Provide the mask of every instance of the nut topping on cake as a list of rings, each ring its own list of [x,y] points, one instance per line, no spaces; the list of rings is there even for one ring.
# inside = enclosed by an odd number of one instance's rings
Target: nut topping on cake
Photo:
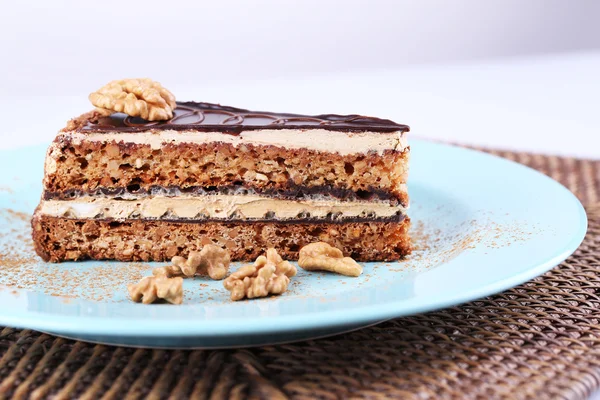
[[[173,118],[173,110],[176,106],[175,96],[157,82],[146,78],[142,79],[126,79],[113,81],[104,86],[97,91],[90,94],[89,99],[98,109],[102,114],[109,114],[113,112],[121,112],[133,117],[139,117],[149,121],[155,121],[168,120]]]
[[[350,257],[343,257],[342,251],[323,242],[316,242],[303,247],[300,251],[298,265],[305,270],[310,271],[322,270],[355,277],[362,273],[362,267]]]
[[[267,250],[266,257],[262,255],[258,257],[253,265],[247,265],[242,267],[237,271],[231,274],[224,282],[224,287],[231,292],[231,300],[236,301],[245,298],[253,299],[251,298],[265,297],[271,294],[276,295],[282,294],[286,291],[290,281],[290,277],[296,276],[296,268],[290,263],[282,259],[275,249],[271,248]]]

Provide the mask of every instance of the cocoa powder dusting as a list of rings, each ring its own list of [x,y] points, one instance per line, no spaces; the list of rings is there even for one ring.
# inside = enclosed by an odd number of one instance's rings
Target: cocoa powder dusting
[[[94,262],[56,264],[44,263],[35,253],[31,236],[30,220],[32,215],[8,209],[0,209],[0,286],[41,292],[48,295],[72,298],[75,292],[79,298],[97,301],[104,301],[112,299],[116,292],[123,286],[123,293],[116,293],[120,296],[124,295],[126,284],[141,279],[151,267],[142,263],[100,263]]]
[[[389,268],[393,271],[405,271],[409,269],[417,272],[433,268],[449,261],[466,251],[480,250],[487,254],[489,250],[505,248],[514,244],[524,242],[534,237],[536,233],[541,233],[544,229],[539,226],[533,226],[524,221],[518,221],[502,224],[493,221],[491,212],[483,212],[473,220],[467,220],[443,230],[438,228],[439,224],[431,221],[414,221],[410,233],[413,246],[413,253],[404,260],[400,262],[401,268]]]

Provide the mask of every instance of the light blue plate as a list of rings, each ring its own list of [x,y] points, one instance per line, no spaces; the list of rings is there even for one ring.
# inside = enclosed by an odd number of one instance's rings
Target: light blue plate
[[[410,184],[411,210],[417,249],[408,261],[388,263],[366,263],[364,275],[356,279],[329,274],[300,272],[284,295],[260,300],[230,302],[222,283],[200,278],[184,282],[185,298],[183,306],[134,304],[127,299],[126,285],[147,274],[157,263],[90,262],[49,264],[39,261],[32,251],[28,218],[39,201],[45,146],[0,152],[0,273],[0,324],[44,331],[89,341],[137,346],[180,347],[223,347],[255,345],[320,337],[354,329],[384,320],[450,306],[496,293],[524,282],[547,271],[565,259],[580,245],[587,228],[587,218],[579,201],[564,187],[543,175],[521,165],[485,154],[460,148],[413,140]]]

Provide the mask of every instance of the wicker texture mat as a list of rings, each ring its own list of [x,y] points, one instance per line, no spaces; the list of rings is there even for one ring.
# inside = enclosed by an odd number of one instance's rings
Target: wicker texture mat
[[[333,338],[245,350],[215,351],[166,351],[117,348],[70,341],[30,331],[0,328],[0,398],[83,398],[87,399],[184,398],[325,398],[440,398],[583,399],[600,386],[600,206],[598,200],[600,177],[600,162],[502,152],[494,153],[531,166],[555,178],[570,188],[586,205],[590,220],[590,227],[584,244],[571,258],[545,275],[504,293],[454,308],[396,320]]]

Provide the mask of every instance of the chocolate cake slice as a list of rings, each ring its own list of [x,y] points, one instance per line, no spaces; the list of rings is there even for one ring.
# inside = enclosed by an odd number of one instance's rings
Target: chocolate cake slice
[[[359,260],[396,260],[410,253],[408,206],[407,181],[409,150],[405,137],[410,128],[388,120],[356,115],[322,115],[312,116],[252,111],[206,103],[178,102],[169,121],[152,122],[118,113],[107,116],[95,110],[72,120],[59,133],[47,152],[43,196],[32,220],[33,236],[37,252],[45,260],[55,262],[86,259],[162,261],[200,249],[206,243],[215,243],[229,250],[233,260],[253,260],[268,247],[274,247],[286,259],[297,259],[299,249],[312,242],[324,241],[342,250],[344,254]]]

